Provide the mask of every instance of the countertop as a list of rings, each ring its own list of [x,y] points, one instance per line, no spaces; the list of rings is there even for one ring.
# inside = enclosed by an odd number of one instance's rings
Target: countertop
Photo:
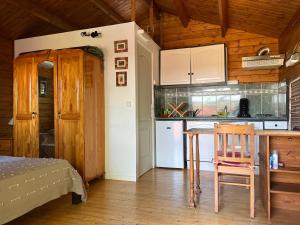
[[[264,136],[288,136],[292,137],[293,136],[300,137],[300,131],[279,130],[278,130],[255,130],[255,135]],[[194,128],[184,131],[185,134],[212,134],[214,133],[214,129],[208,128]]]
[[[214,116],[207,117],[203,116],[205,117],[172,117],[168,118],[156,117],[156,120],[186,120],[191,121],[189,120],[204,121],[255,121],[259,122],[264,121],[287,121],[287,118],[285,117],[262,117],[264,118],[258,117],[241,118],[237,117],[212,117]]]

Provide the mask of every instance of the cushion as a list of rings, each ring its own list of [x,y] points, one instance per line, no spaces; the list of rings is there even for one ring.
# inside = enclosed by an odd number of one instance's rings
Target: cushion
[[[223,157],[224,155],[224,150],[218,150],[218,156],[219,156]],[[227,152],[226,156],[229,157],[233,157],[233,152],[231,151],[227,151]],[[241,152],[237,152],[239,151],[235,152],[235,156],[236,158],[240,158],[241,156]],[[250,158],[250,154],[249,152],[245,152],[244,155],[244,157],[249,158]]]

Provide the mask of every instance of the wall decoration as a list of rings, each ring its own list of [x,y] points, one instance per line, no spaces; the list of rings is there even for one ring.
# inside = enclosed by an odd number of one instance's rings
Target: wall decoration
[[[127,72],[125,71],[121,71],[123,72],[116,72],[116,86],[118,87],[127,86]]]
[[[128,57],[118,57],[116,58],[115,59],[115,69],[128,69]]]
[[[114,41],[114,49],[115,53],[128,52],[128,40],[121,40],[117,41]]]

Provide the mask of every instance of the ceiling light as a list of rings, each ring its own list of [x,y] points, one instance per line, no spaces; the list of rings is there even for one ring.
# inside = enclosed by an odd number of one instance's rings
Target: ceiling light
[[[292,66],[300,62],[300,43],[298,43],[295,47],[293,51],[291,56],[287,59],[285,64],[287,68],[288,67]]]
[[[137,32],[138,34],[141,38],[142,39],[146,42],[150,41],[151,39],[151,38],[143,29],[139,29]]]
[[[300,63],[300,52],[295,52],[297,53],[293,53],[290,58],[286,61],[285,65],[287,66],[285,67],[289,67],[294,65],[298,63],[299,61]]]

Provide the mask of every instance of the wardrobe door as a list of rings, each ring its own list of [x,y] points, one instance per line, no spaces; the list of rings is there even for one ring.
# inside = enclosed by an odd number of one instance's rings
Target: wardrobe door
[[[58,154],[59,158],[68,160],[79,172],[83,177],[84,171],[84,150],[83,127],[83,55],[81,51],[75,50],[64,50],[58,54],[57,89],[57,94],[58,128],[58,132],[57,136],[58,140]]]
[[[33,57],[20,57],[15,60],[14,65],[14,91],[13,95],[14,101],[13,105],[14,111],[14,156],[39,157],[39,152],[38,148],[39,144],[39,132],[38,101],[38,93],[37,70],[37,66],[35,62]]]

